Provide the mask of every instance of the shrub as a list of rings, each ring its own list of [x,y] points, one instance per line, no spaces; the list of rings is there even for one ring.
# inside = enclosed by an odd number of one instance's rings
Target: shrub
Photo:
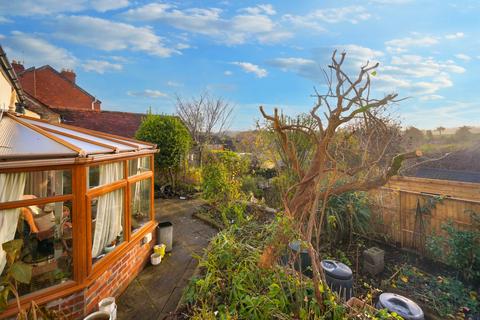
[[[324,225],[327,232],[327,236],[336,240],[345,240],[352,237],[350,236],[354,233],[366,233],[369,228],[371,212],[368,203],[368,195],[364,192],[350,192],[330,197],[326,209],[326,213]]]
[[[175,186],[175,175],[185,159],[191,145],[191,138],[187,129],[177,117],[164,115],[155,115],[149,112],[142,122],[136,133],[136,138],[142,140],[154,143],[158,146],[160,152],[155,155],[156,167],[162,171],[168,173],[171,185]]]
[[[248,195],[252,194],[256,197],[254,198],[260,199],[264,196],[262,188],[261,190],[258,185],[259,179],[251,175],[243,176],[241,189],[244,194]]]
[[[460,230],[454,227],[453,222],[450,221],[442,225],[442,229],[446,232],[447,237],[436,235],[430,236],[427,240],[427,248],[433,257],[440,258],[444,262],[457,269],[457,270],[464,280],[472,280],[476,282],[480,282],[480,222],[479,215],[471,211],[473,226],[473,230]]]
[[[229,151],[217,151],[208,153],[202,172],[202,182],[203,195],[205,199],[210,200],[217,203],[221,202],[226,203],[239,199],[241,195],[240,191],[242,174],[247,171],[248,165],[240,156],[233,152]]]

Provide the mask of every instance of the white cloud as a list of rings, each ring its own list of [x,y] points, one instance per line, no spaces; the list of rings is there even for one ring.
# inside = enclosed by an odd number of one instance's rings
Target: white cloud
[[[275,9],[274,8],[271,4],[261,4],[254,7],[249,7],[243,8],[238,11],[243,12],[245,12],[252,15],[266,14],[267,15],[275,15],[276,13]]]
[[[384,54],[382,51],[369,48],[353,44],[346,45],[337,45],[333,47],[337,50],[337,55],[342,52],[346,52],[345,69],[349,72],[354,71],[352,72],[357,73],[360,67],[364,66],[367,62],[372,65],[380,61]]]
[[[444,97],[440,95],[425,95],[427,96],[423,96],[419,99],[422,101],[433,101],[440,100],[444,99]]]
[[[225,70],[227,71],[224,71],[224,75],[226,76],[230,76],[233,75],[233,72],[229,70]]]
[[[33,34],[28,34],[18,31],[13,31],[10,36],[5,37],[4,42],[6,51],[10,60],[14,59],[24,62],[26,66],[39,66],[48,64],[57,69],[66,68],[73,68],[77,65],[78,60],[74,55],[64,48],[58,47]]]
[[[301,76],[312,79],[317,79],[322,76],[321,69],[318,63],[313,60],[309,59],[294,57],[290,57],[286,58],[276,58],[270,62],[271,65],[279,68],[285,72],[293,72]]]
[[[457,74],[465,73],[465,69],[450,60],[444,61],[438,61],[432,57],[425,57],[417,55],[401,55],[391,57],[390,64],[381,66],[378,71],[378,75],[375,80],[379,86],[386,89],[398,91],[402,90],[406,93],[420,98],[422,100],[432,100],[440,97],[437,92],[442,89],[453,86],[452,73]]]
[[[13,22],[12,20],[7,18],[3,16],[0,16],[0,24],[10,23]]]
[[[161,98],[169,96],[165,93],[158,90],[146,89],[142,91],[128,91],[127,93],[129,96],[138,97],[157,98]]]
[[[99,18],[84,16],[59,16],[56,20],[54,36],[58,38],[97,49],[107,51],[122,50],[141,51],[151,55],[162,57],[169,57],[174,53],[178,53],[178,49],[168,48],[164,43],[164,39],[156,35],[151,28],[143,27],[137,27],[128,24],[115,22]]]
[[[172,87],[183,87],[183,84],[178,82],[172,81],[168,81],[166,82],[167,86]]]
[[[64,0],[60,1],[46,0],[22,0],[20,1],[0,1],[0,12],[4,12],[6,15],[17,16],[51,15],[61,13],[68,13],[79,12],[90,9],[102,12],[125,7],[129,5],[129,0]]]
[[[464,37],[464,33],[462,32],[457,32],[455,33],[446,35],[445,38],[450,40],[462,38]]]
[[[121,64],[113,63],[103,60],[86,60],[82,65],[82,67],[85,71],[90,72],[95,72],[100,74],[104,74],[105,72],[114,71],[119,71],[123,69],[123,67]]]
[[[402,4],[406,4],[412,2],[412,0],[370,0],[371,3],[383,4],[385,5]]]
[[[242,69],[246,72],[249,73],[253,73],[255,74],[257,78],[262,78],[267,76],[268,74],[267,70],[262,68],[257,65],[247,62],[233,62],[232,64],[239,66]]]
[[[438,38],[430,36],[419,36],[415,37],[408,37],[397,39],[390,40],[384,43],[388,46],[391,47],[407,48],[408,47],[426,47],[434,45],[438,43],[439,42]]]
[[[363,6],[346,6],[343,7],[323,9],[319,9],[305,15],[295,15],[287,14],[283,16],[283,20],[290,22],[294,26],[298,28],[307,28],[319,32],[325,31],[324,24],[344,23],[343,22],[354,24],[367,20],[372,16]]]
[[[230,18],[226,18],[222,16],[222,10],[218,8],[192,8],[180,9],[170,4],[160,3],[153,3],[129,10],[121,16],[129,20],[159,22],[165,23],[177,29],[200,35],[206,36],[211,38],[218,42],[233,45],[243,44],[252,41],[263,43],[279,42],[291,37],[292,33],[287,30],[282,29],[281,25],[272,20],[270,16],[273,13],[274,9],[268,5],[261,5],[256,7],[243,9],[241,14],[237,14]]]
[[[458,53],[460,54],[455,54],[455,57],[459,59],[467,62],[471,60],[472,58],[469,56],[463,53]]]

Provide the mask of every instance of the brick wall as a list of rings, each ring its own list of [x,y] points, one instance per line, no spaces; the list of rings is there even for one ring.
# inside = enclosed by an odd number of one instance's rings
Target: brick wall
[[[98,310],[98,302],[104,298],[112,296],[117,297],[126,289],[131,281],[135,278],[148,262],[155,241],[153,240],[142,246],[140,238],[135,245],[125,255],[121,257],[93,282],[87,288],[66,297],[49,302],[46,306],[50,309],[55,310],[59,310],[65,315],[67,319],[82,319],[90,313]]]
[[[53,108],[81,110],[92,110],[92,103],[94,111],[100,111],[102,103],[91,96],[77,86],[70,80],[61,75],[50,67],[46,66],[38,69],[32,68],[26,70],[18,76],[24,90],[29,94],[48,106]]]

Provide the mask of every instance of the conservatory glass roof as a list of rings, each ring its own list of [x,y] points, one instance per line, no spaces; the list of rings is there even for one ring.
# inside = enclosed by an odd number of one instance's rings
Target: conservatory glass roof
[[[62,124],[53,124],[42,120],[9,113],[3,113],[0,117],[0,161],[26,160],[30,159],[79,158],[86,158],[95,155],[103,155],[142,151],[155,150],[157,146],[145,142],[86,129]]]

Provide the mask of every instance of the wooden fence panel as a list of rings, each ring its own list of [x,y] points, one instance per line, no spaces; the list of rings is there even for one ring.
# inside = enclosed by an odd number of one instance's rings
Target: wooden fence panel
[[[405,248],[413,249],[422,253],[425,252],[425,244],[428,236],[445,234],[441,227],[450,220],[457,229],[467,230],[472,228],[471,212],[480,213],[480,184],[458,182],[405,177],[394,177],[385,187],[369,192],[372,204],[372,224],[375,231],[380,235],[384,235],[387,240],[394,242]],[[438,203],[428,212],[421,213],[416,207],[424,208],[426,204],[434,196],[440,196],[444,199]]]

